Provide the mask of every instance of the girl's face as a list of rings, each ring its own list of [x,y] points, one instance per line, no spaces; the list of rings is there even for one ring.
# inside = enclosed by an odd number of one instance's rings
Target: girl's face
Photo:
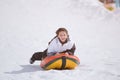
[[[60,41],[64,43],[67,39],[68,38],[68,34],[64,31],[60,31],[58,35],[58,37],[60,40]]]

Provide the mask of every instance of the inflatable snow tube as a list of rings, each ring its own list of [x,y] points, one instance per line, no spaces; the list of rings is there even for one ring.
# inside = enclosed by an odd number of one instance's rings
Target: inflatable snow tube
[[[78,57],[72,55],[64,54],[58,54],[60,55],[49,56],[51,57],[46,57],[46,58],[42,60],[40,65],[43,69],[47,70],[52,69],[61,69],[59,70],[64,69],[73,69],[79,65],[80,63],[80,61]]]

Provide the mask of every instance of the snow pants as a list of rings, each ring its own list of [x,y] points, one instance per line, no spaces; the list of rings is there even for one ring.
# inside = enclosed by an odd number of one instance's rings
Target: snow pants
[[[40,60],[44,59],[47,55],[47,50],[46,50],[42,52],[36,52],[32,55],[31,60],[35,61],[36,60]]]

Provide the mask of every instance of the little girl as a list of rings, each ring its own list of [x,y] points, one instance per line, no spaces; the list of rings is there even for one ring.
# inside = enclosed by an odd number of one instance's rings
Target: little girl
[[[59,28],[56,32],[56,36],[50,41],[48,47],[45,51],[41,52],[38,52],[34,53],[30,60],[30,64],[32,64],[36,61],[34,60],[41,60],[46,57],[49,56],[58,55],[62,53],[63,53],[70,55],[74,55],[75,49],[76,49],[75,44],[75,43],[71,41],[69,37],[68,32],[65,28]]]

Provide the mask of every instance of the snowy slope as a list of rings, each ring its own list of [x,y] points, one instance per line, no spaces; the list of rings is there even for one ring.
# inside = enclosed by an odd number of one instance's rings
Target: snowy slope
[[[27,80],[82,80],[120,80],[120,44],[120,17],[120,12],[119,10],[113,11],[115,12],[110,12],[105,9],[100,2],[93,0],[0,0],[0,80],[22,80],[20,79]],[[35,64],[31,65],[29,63],[29,59],[35,51],[42,51],[47,48],[47,43],[55,36],[55,32],[57,28],[61,27],[63,26],[69,30],[70,37],[75,41],[77,48],[76,53],[75,53],[81,60],[81,64],[74,70],[52,70],[46,71],[40,68],[39,66],[40,62],[35,62]]]

